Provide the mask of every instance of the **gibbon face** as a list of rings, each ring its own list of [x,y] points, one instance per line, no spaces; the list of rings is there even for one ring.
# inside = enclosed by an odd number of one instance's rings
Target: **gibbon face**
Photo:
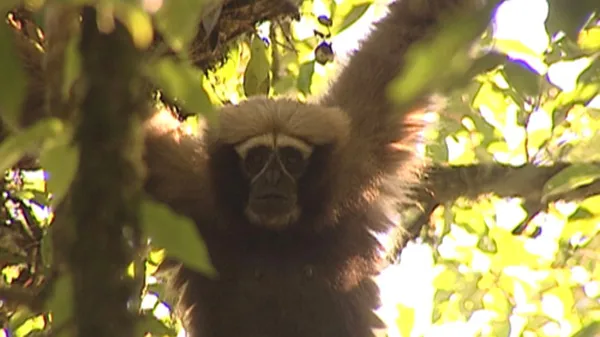
[[[282,134],[271,133],[253,137],[234,147],[240,159],[240,168],[248,185],[248,195],[244,212],[250,222],[274,229],[283,228],[297,220],[301,212],[301,208],[298,202],[298,182],[306,170],[313,149],[311,145],[301,140]]]
[[[219,112],[219,127],[214,129],[208,128],[206,137],[209,150],[209,164],[215,188],[217,204],[225,209],[235,223],[240,221],[234,218],[241,216],[251,224],[266,229],[281,230],[298,223],[304,213],[316,214],[325,203],[327,190],[325,179],[334,152],[345,144],[349,130],[348,116],[341,110],[286,99],[272,100],[264,98],[251,98],[237,105],[224,106]]]

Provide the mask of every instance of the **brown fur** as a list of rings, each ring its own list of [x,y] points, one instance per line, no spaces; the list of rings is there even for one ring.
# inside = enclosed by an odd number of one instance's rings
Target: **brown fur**
[[[185,137],[176,142],[163,136],[149,141],[149,193],[196,220],[209,249],[212,261],[219,273],[219,280],[212,281],[184,267],[177,273],[176,286],[186,285],[180,308],[189,308],[187,327],[192,336],[215,337],[228,336],[285,337],[365,337],[373,335],[372,329],[384,326],[372,311],[379,306],[378,290],[371,278],[381,269],[380,243],[369,233],[386,231],[396,225],[391,219],[396,207],[408,201],[411,186],[417,183],[423,162],[414,152],[424,125],[419,118],[428,103],[428,99],[417,99],[410,105],[397,109],[386,97],[386,87],[402,67],[404,53],[411,44],[433,30],[442,15],[465,9],[472,0],[405,0],[392,5],[390,14],[378,24],[325,95],[314,104],[304,104],[288,100],[251,99],[237,106],[225,107],[220,114],[220,130],[208,129],[203,140]],[[283,231],[271,231],[250,224],[242,212],[248,189],[239,171],[239,160],[232,146],[250,137],[270,132],[282,133],[302,139],[315,146],[307,172],[299,182],[299,197],[302,213],[298,221]]]
[[[348,137],[349,119],[345,112],[336,108],[325,108],[315,105],[305,104],[287,99],[269,100],[262,98],[252,98],[236,106],[227,106],[219,111],[219,123],[223,126],[215,131],[214,141],[227,144],[235,144],[243,141],[253,136],[274,132],[281,133],[304,140],[312,144],[319,145],[331,143],[344,144]]]
[[[373,337],[372,329],[384,326],[372,311],[379,306],[378,288],[371,279],[382,269],[381,246],[371,233],[387,231],[397,225],[392,219],[397,207],[410,200],[410,190],[418,181],[423,161],[414,151],[424,126],[419,117],[428,104],[428,99],[417,99],[401,108],[393,106],[386,96],[386,88],[403,66],[405,52],[409,46],[435,30],[442,15],[471,9],[476,0],[403,0],[391,5],[389,15],[378,23],[326,94],[314,104],[305,104],[283,99],[277,100],[254,98],[237,106],[224,107],[220,113],[219,129],[208,128],[201,137],[186,133],[168,111],[159,112],[147,125],[146,150],[145,158],[148,168],[147,193],[195,221],[204,239],[219,276],[215,281],[182,266],[174,279],[175,287],[184,289],[179,309],[187,312],[186,327],[190,336],[213,337]],[[303,209],[299,219],[285,230],[273,231],[250,224],[244,215],[244,203],[249,189],[239,171],[239,158],[232,146],[250,137],[270,132],[283,133],[311,143],[314,147],[309,166],[298,183],[298,200]]]

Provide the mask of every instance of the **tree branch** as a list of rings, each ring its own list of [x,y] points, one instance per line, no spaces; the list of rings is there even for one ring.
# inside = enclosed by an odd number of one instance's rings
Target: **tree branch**
[[[403,224],[404,232],[396,237],[396,244],[389,257],[394,260],[409,241],[418,237],[429,221],[431,215],[438,206],[445,203],[452,202],[461,197],[473,200],[485,195],[492,194],[503,198],[512,197],[519,197],[524,199],[524,205],[529,215],[523,222],[524,225],[549,202],[561,200],[566,201],[577,201],[593,195],[600,194],[600,180],[560,194],[556,194],[544,201],[542,200],[544,187],[547,181],[562,170],[574,164],[566,163],[558,163],[551,166],[539,166],[528,164],[517,167],[500,164],[477,164],[461,166],[432,166],[426,174],[424,184],[420,186],[416,194],[416,201],[421,211],[416,217],[406,220]],[[513,230],[513,234],[519,234],[525,227],[519,226]]]
[[[558,163],[551,166],[539,166],[528,164],[518,167],[500,164],[478,164],[463,166],[433,166],[427,174],[424,190],[420,191],[420,198],[428,202],[430,194],[439,203],[451,202],[460,197],[465,197],[469,199],[475,199],[483,195],[492,193],[500,197],[519,197],[529,200],[542,200],[544,184],[558,172],[573,164],[565,163]],[[595,194],[600,193],[600,183],[596,183],[553,196],[547,201],[564,200],[579,200]]]

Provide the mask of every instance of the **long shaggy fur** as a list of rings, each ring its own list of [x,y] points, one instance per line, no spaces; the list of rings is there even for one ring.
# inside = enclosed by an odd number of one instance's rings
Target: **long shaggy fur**
[[[391,5],[389,14],[377,24],[325,95],[313,103],[257,98],[220,110],[219,129],[209,128],[199,136],[188,134],[168,111],[158,112],[146,125],[146,161],[148,173],[145,189],[153,197],[194,220],[206,243],[212,261],[219,274],[217,279],[210,279],[183,266],[175,274],[174,287],[181,290],[179,310],[186,313],[186,329],[191,337],[368,337],[384,325],[372,311],[379,306],[379,292],[372,279],[382,268],[381,246],[372,232],[385,232],[396,226],[393,216],[398,208],[410,200],[410,188],[418,183],[423,161],[415,152],[423,126],[420,116],[429,104],[427,98],[418,98],[403,107],[395,107],[386,96],[386,88],[403,66],[405,53],[410,45],[434,32],[442,16],[472,9],[478,0],[401,0]],[[283,134],[303,141],[313,146],[310,162],[298,185],[298,198],[302,211],[297,221],[284,230],[274,231],[250,223],[244,213],[248,187],[241,174],[235,145],[252,137],[271,133]],[[40,104],[42,97],[31,97],[31,103]]]
[[[428,106],[428,98],[420,98],[401,108],[395,107],[386,96],[386,87],[401,69],[407,48],[436,29],[442,15],[470,9],[475,0],[403,0],[391,5],[389,15],[377,24],[326,94],[315,103],[305,104],[285,99],[277,100],[253,98],[237,106],[226,107],[220,113],[219,129],[208,129],[204,138],[162,136],[157,139],[149,138],[148,159],[150,174],[148,189],[152,195],[195,220],[207,244],[213,263],[219,273],[219,279],[213,281],[182,266],[175,279],[176,287],[184,287],[180,308],[187,309],[187,327],[192,336],[213,337],[232,336],[269,337],[368,337],[384,325],[373,312],[379,305],[378,290],[372,279],[382,268],[381,245],[371,233],[387,231],[397,225],[393,219],[397,208],[409,200],[411,187],[418,183],[423,161],[415,152],[423,126],[420,116]],[[279,133],[299,138],[315,146],[306,174],[299,181],[298,197],[303,210],[298,220],[283,231],[271,231],[250,224],[243,212],[247,189],[239,171],[239,160],[232,146],[252,137],[271,133]]]
[[[316,105],[306,104],[287,99],[269,100],[262,98],[252,98],[236,106],[228,106],[219,111],[219,122],[222,126],[214,131],[215,135],[209,134],[208,138],[214,142],[229,144],[235,144],[257,135],[276,133],[280,133],[304,140],[314,145],[333,144],[344,144],[348,137],[349,125],[349,118],[345,112],[337,108],[326,108]]]

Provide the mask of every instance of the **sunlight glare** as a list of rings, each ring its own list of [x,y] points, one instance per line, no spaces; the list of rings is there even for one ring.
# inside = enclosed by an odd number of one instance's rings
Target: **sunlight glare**
[[[171,312],[170,308],[165,304],[165,303],[162,302],[158,303],[153,311],[154,316],[158,318],[159,319],[164,319],[170,316]]]
[[[549,38],[544,23],[548,14],[548,5],[546,0],[507,0],[498,7],[495,17],[494,23],[494,37],[497,39],[514,40],[520,42],[527,47],[535,54],[539,56],[546,50],[549,44]],[[513,58],[525,61],[533,68],[540,73],[545,73],[546,67],[541,58],[526,54],[522,52],[510,52],[509,56]]]
[[[548,80],[560,88],[565,92],[570,92],[576,89],[577,81],[579,76],[585,69],[589,67],[592,61],[590,58],[579,58],[579,59],[567,61],[559,61],[551,65],[548,69]]]
[[[147,12],[151,14],[153,14],[157,12],[162,8],[164,0],[142,0],[142,8]]]
[[[144,310],[148,310],[154,308],[159,300],[157,295],[152,293],[149,293],[144,296],[140,305],[140,309]]]
[[[600,294],[600,281],[598,281],[594,280],[589,282],[584,285],[583,289],[586,295],[590,298],[597,298]]]
[[[590,272],[587,271],[584,267],[580,266],[573,266],[571,269],[571,275],[572,281],[578,284],[582,285],[591,280],[591,277]]]
[[[400,264],[389,266],[375,279],[380,288],[382,305],[376,312],[390,326],[387,332],[389,337],[400,337],[401,335],[396,323],[398,316],[397,304],[401,304],[409,308],[413,308],[415,314],[411,336],[421,336],[429,327],[433,310],[433,299],[435,291],[433,286],[434,272],[433,250],[428,244],[410,243],[403,250]],[[410,277],[403,277],[403,275],[410,275]]]
[[[511,230],[527,217],[527,213],[523,208],[521,204],[521,200],[518,198],[512,198],[508,199],[500,199],[494,200],[493,204],[496,220],[496,226],[507,230]]]

